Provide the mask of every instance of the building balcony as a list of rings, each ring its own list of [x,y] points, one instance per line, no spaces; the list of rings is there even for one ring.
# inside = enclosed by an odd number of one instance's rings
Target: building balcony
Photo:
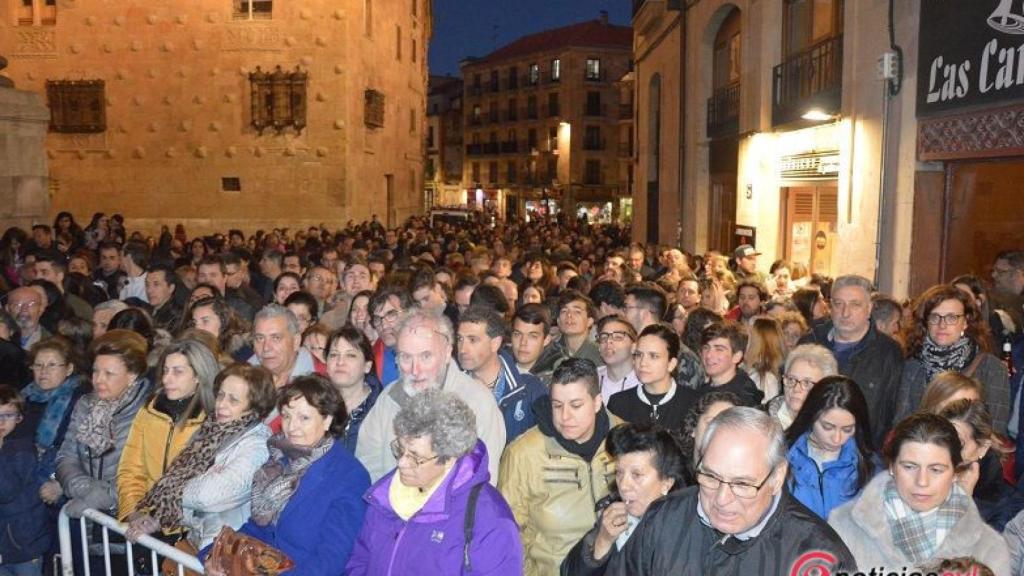
[[[583,108],[583,115],[586,117],[605,117],[607,114],[607,104],[586,104]]]
[[[482,145],[483,147],[483,155],[495,155],[499,154],[500,146],[498,142],[490,142]]]
[[[470,144],[466,146],[466,156],[481,156],[483,153],[483,144]]]
[[[773,96],[772,119],[773,127],[799,121],[808,110],[819,109],[827,114],[838,114],[841,106],[843,50],[843,37],[841,34],[820,42],[793,56],[773,68]]]
[[[602,151],[606,149],[606,143],[604,139],[584,139],[583,144],[583,150],[588,151]]]
[[[515,141],[500,142],[500,152],[503,154],[513,154],[518,153],[520,149],[519,142]]]
[[[720,138],[738,134],[739,124],[740,82],[738,81],[715,90],[707,102],[707,138]]]
[[[607,70],[603,67],[595,74],[593,74],[588,71],[584,71],[584,81],[589,83],[593,83],[608,82],[608,77]]]

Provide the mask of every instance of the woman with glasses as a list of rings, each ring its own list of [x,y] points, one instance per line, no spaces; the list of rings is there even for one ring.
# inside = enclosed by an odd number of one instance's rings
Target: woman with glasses
[[[838,374],[838,365],[832,353],[822,346],[814,344],[806,344],[795,347],[787,356],[782,377],[783,393],[768,402],[768,412],[780,422],[784,429],[788,429],[800,411],[808,393],[818,381],[827,376]]]
[[[963,470],[962,445],[955,426],[942,417],[932,414],[918,413],[900,422],[893,428],[890,440],[883,449],[889,473],[876,475],[856,498],[833,511],[828,522],[844,541],[860,567],[870,567],[880,573],[895,571],[912,572],[915,568],[934,564],[938,559],[969,556],[986,565],[996,574],[1010,574],[1008,547],[1001,535],[984,522],[971,498],[962,487]]]
[[[341,574],[351,552],[367,508],[363,496],[370,484],[367,471],[337,439],[343,430],[347,414],[339,395],[329,381],[317,375],[298,376],[280,391],[276,407],[282,416],[282,431],[268,440],[269,460],[256,472],[252,482],[251,516],[238,532],[254,537],[279,550],[295,563],[291,574],[330,576]],[[207,576],[221,576],[225,569],[205,559]],[[200,554],[204,559],[209,551],[208,547]]]
[[[680,346],[679,338],[672,329],[663,324],[652,324],[641,332],[633,354],[634,371],[641,385],[612,395],[608,403],[609,411],[626,422],[633,424],[647,424],[656,423],[669,430],[678,431],[682,429],[688,408],[692,405],[692,391],[678,386],[673,376],[677,365]]]
[[[897,397],[896,421],[917,410],[926,387],[936,376],[945,371],[953,371],[976,379],[982,383],[985,394],[984,400],[992,416],[996,432],[1005,435],[1011,411],[1011,397],[1006,366],[988,350],[990,339],[986,319],[979,314],[974,298],[953,286],[944,284],[931,287],[916,299],[911,323],[906,332],[907,354]]]
[[[787,486],[793,496],[826,521],[831,510],[856,496],[870,479],[874,472],[872,439],[866,401],[858,385],[846,376],[830,376],[823,379],[812,388],[792,425],[786,431],[790,472]]]
[[[576,545],[562,562],[561,573],[566,576],[597,576],[610,572],[617,575],[622,569],[623,559],[621,552],[650,505],[671,492],[684,487],[685,456],[675,435],[658,426],[622,424],[611,429],[606,441],[609,454],[616,462],[616,478],[614,491],[597,505],[600,510],[597,524]]]
[[[509,507],[499,492],[489,484],[486,447],[477,437],[474,412],[452,393],[430,390],[413,397],[394,418],[395,438],[390,447],[398,463],[396,469],[376,482],[366,495],[369,505],[363,525],[344,573],[351,576],[386,574],[396,575],[447,574],[523,574],[523,550],[515,520]]]
[[[601,319],[597,325],[597,342],[604,365],[597,367],[602,396],[606,404],[615,393],[635,388],[641,382],[637,379],[633,364],[633,355],[637,335],[633,326],[621,317],[612,314]]]
[[[355,454],[359,430],[364,419],[376,402],[382,388],[374,370],[374,362],[371,344],[365,335],[353,325],[346,325],[328,337],[326,346],[327,376],[340,395],[348,413],[348,418],[339,440],[351,453]]]
[[[53,505],[59,502],[61,493],[60,484],[52,477],[56,470],[56,455],[67,432],[72,411],[79,398],[85,394],[88,388],[81,373],[82,367],[76,351],[70,341],[60,336],[55,336],[40,341],[32,347],[29,354],[31,370],[34,378],[21,392],[24,398],[23,421],[15,432],[14,437],[32,438],[39,454],[39,464],[37,478],[41,482],[40,497],[46,504]]]

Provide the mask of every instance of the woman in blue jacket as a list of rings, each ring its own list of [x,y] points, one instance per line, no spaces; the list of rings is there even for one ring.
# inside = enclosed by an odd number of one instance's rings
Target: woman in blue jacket
[[[294,562],[294,567],[281,576],[341,576],[363,521],[366,505],[361,497],[370,485],[368,472],[337,439],[345,425],[346,414],[340,396],[328,380],[318,375],[295,377],[279,394],[277,406],[282,416],[282,432],[268,440],[270,459],[253,477],[251,517],[238,531],[259,539],[279,550]],[[223,575],[222,568],[206,561],[206,575],[213,576]]]
[[[830,376],[823,379],[813,387],[791,426],[787,429],[788,457],[790,467],[789,490],[793,496],[823,519],[827,519],[831,510],[856,496],[872,477],[874,471],[873,450],[866,401],[858,385],[851,379],[844,376]]]

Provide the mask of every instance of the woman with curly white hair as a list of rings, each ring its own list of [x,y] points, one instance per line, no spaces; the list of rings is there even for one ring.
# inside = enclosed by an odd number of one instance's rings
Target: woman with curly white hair
[[[394,419],[395,439],[391,445],[398,467],[374,484],[365,496],[369,504],[365,520],[345,570],[345,575],[388,574],[523,574],[523,560],[518,528],[509,507],[499,492],[489,484],[488,457],[485,445],[477,437],[474,413],[458,396],[439,390],[428,390],[411,398]]]

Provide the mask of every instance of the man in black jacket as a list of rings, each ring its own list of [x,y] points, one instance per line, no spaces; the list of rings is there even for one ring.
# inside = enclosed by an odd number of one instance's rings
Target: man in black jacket
[[[760,409],[749,407],[734,407],[718,415],[709,425],[700,445],[701,458],[696,468],[698,485],[674,492],[652,504],[622,550],[622,563],[610,563],[608,573],[633,576],[654,575],[694,576],[712,574],[718,576],[775,575],[850,572],[855,571],[855,561],[846,546],[829,525],[789,495],[784,486],[787,471],[786,448],[781,425]]]
[[[892,426],[904,361],[899,345],[889,337],[876,330],[871,320],[872,302],[870,280],[853,274],[836,278],[831,291],[831,320],[819,326],[800,340],[800,344],[811,343],[822,345],[829,349],[836,358],[840,373],[854,380],[859,386],[867,401],[874,447],[880,449],[888,431]]]

